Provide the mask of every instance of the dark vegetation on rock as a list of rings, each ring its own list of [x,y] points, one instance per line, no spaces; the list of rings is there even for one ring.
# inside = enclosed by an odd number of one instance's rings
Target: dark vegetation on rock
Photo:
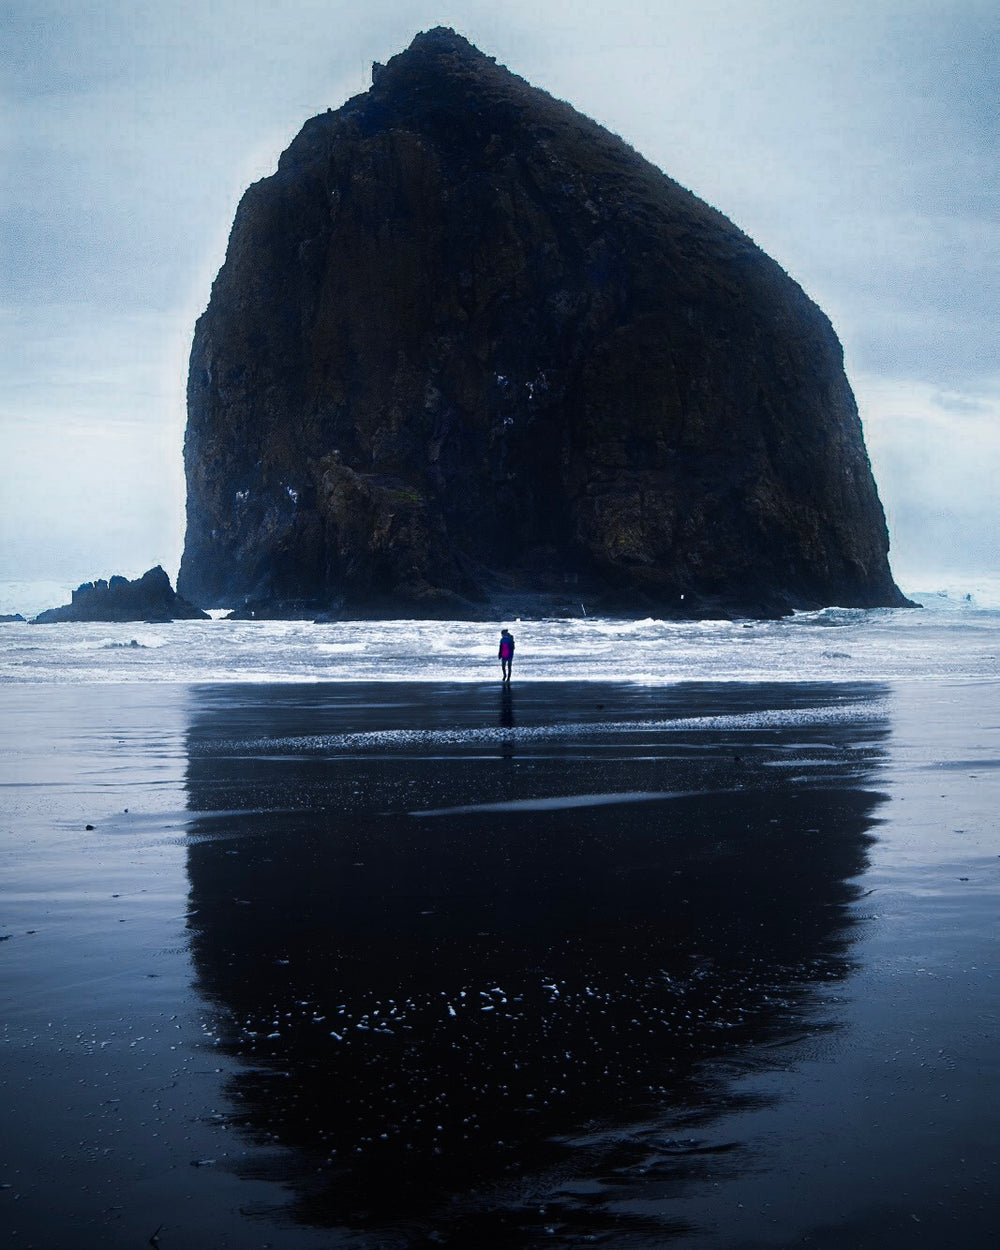
[[[207,614],[174,592],[167,574],[159,565],[132,581],[120,576],[113,576],[107,581],[102,579],[81,585],[73,594],[71,604],[44,611],[34,618],[34,623],[143,621],[161,623],[177,619],[209,619]]]
[[[271,176],[249,187],[238,210],[224,264],[194,332],[185,445],[189,522],[178,589],[208,607],[243,603],[243,613],[471,617],[517,613],[725,614],[776,615],[798,607],[903,605],[889,569],[887,532],[838,341],[827,319],[792,280],[742,232],[603,128],[507,71],[448,29],[428,31],[376,72],[370,91],[306,123]]]

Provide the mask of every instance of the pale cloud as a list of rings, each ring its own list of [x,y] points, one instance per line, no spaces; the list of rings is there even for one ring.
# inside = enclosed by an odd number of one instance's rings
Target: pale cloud
[[[890,529],[892,566],[903,584],[923,587],[948,575],[999,571],[1000,561],[1000,374],[993,379],[991,386],[976,393],[944,391],[918,381],[862,375],[855,384],[868,447]]]
[[[4,538],[0,580],[16,580],[43,567],[46,578],[58,578],[70,585],[117,572],[134,577],[157,563],[176,567],[179,557],[177,506],[180,474],[172,467],[180,460],[180,442],[173,431],[161,425],[115,420],[91,424],[54,417],[46,423],[44,460],[39,456],[37,434],[28,422],[6,424],[4,449],[5,469],[2,495]]]
[[[42,576],[75,583],[114,572],[137,574],[157,563],[173,569],[179,564],[184,516],[182,455],[186,364],[191,334],[189,320],[127,310],[93,317],[84,305],[54,305],[8,313],[0,319],[1,362],[0,427],[3,432],[4,459],[0,482],[0,581]]]

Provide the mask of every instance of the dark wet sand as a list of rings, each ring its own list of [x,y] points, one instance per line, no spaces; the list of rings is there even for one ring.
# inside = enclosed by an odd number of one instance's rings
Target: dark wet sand
[[[190,1247],[661,1247],[992,1247],[1000,1217],[997,907],[1000,890],[1000,716],[995,685],[688,685],[665,689],[514,682],[508,698],[494,685],[6,687],[3,692],[0,915],[3,1129],[0,1164],[0,1230],[12,1247]]]

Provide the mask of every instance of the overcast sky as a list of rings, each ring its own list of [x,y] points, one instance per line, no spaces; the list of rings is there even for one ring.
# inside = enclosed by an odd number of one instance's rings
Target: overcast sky
[[[998,133],[1000,6],[992,0],[474,0],[462,2],[299,0],[13,0],[3,6],[0,231],[2,254],[0,362],[0,579],[52,579],[70,585],[114,572],[134,575],[159,562],[175,577],[183,541],[184,501],[181,455],[187,358],[194,322],[205,306],[240,195],[250,182],[266,174],[306,119],[368,88],[371,60],[385,61],[422,29],[450,24],[508,67],[616,131],[666,172],[725,213],[780,262],[828,314],[842,340],[891,534],[893,567],[904,588],[1000,572],[1000,384],[997,356],[1000,250]]]

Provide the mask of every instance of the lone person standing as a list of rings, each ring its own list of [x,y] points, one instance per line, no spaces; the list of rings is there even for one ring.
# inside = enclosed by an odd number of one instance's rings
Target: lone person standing
[[[515,645],[514,636],[504,627],[501,631],[498,656],[501,662],[502,676],[502,682],[509,682],[511,677],[511,668]]]

